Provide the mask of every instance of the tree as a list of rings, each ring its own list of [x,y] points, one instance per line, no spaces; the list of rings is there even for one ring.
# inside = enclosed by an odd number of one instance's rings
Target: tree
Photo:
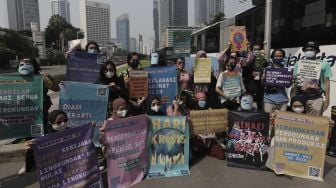
[[[48,25],[46,29],[45,30],[45,35],[46,43],[47,47],[51,47],[59,50],[63,49],[66,44],[67,41],[77,39],[77,34],[78,32],[78,37],[79,39],[84,38],[83,32],[79,32],[81,31],[80,29],[73,26],[69,23],[62,17],[59,15],[54,15],[50,17]]]
[[[220,21],[226,20],[225,19],[225,14],[223,12],[219,12],[219,13],[212,16],[212,19],[211,19],[209,24],[211,25]]]
[[[23,35],[16,31],[8,29],[0,28],[0,57],[1,67],[6,67],[11,59],[15,59],[16,55],[18,58],[29,57],[38,57],[38,49],[34,46],[32,41],[27,36]]]

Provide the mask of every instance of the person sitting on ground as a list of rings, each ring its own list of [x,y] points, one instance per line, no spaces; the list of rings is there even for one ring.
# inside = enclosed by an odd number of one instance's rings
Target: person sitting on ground
[[[175,97],[175,100],[174,100],[172,105],[168,106],[167,110],[166,111],[167,116],[185,116],[190,117],[190,105],[191,99],[189,93],[186,91],[181,91],[179,95]]]
[[[165,114],[161,109],[161,105],[160,98],[158,97],[152,97],[150,100],[149,107],[147,111],[148,116],[149,115],[156,116],[164,116]]]

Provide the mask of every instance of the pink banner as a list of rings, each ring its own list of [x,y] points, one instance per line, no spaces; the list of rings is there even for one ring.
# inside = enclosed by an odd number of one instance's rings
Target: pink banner
[[[105,132],[106,132],[107,155],[108,175],[108,182],[109,188],[128,187],[132,186],[139,182],[144,178],[147,167],[147,140],[146,140],[148,132],[147,131],[147,119],[145,114],[140,116],[134,116],[129,118],[125,118],[116,120],[108,120]]]

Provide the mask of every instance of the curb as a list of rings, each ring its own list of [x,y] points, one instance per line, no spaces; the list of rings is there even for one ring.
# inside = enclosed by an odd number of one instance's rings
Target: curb
[[[25,159],[25,151],[24,144],[22,143],[18,144],[14,144],[2,145],[0,148],[0,163],[17,162],[26,160]]]

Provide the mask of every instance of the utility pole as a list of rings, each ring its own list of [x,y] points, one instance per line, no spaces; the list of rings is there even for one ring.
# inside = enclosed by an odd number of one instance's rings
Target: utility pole
[[[270,59],[270,54],[271,44],[271,40],[272,16],[272,0],[266,0],[265,9],[265,17],[264,34],[264,46],[265,56],[268,62]]]

